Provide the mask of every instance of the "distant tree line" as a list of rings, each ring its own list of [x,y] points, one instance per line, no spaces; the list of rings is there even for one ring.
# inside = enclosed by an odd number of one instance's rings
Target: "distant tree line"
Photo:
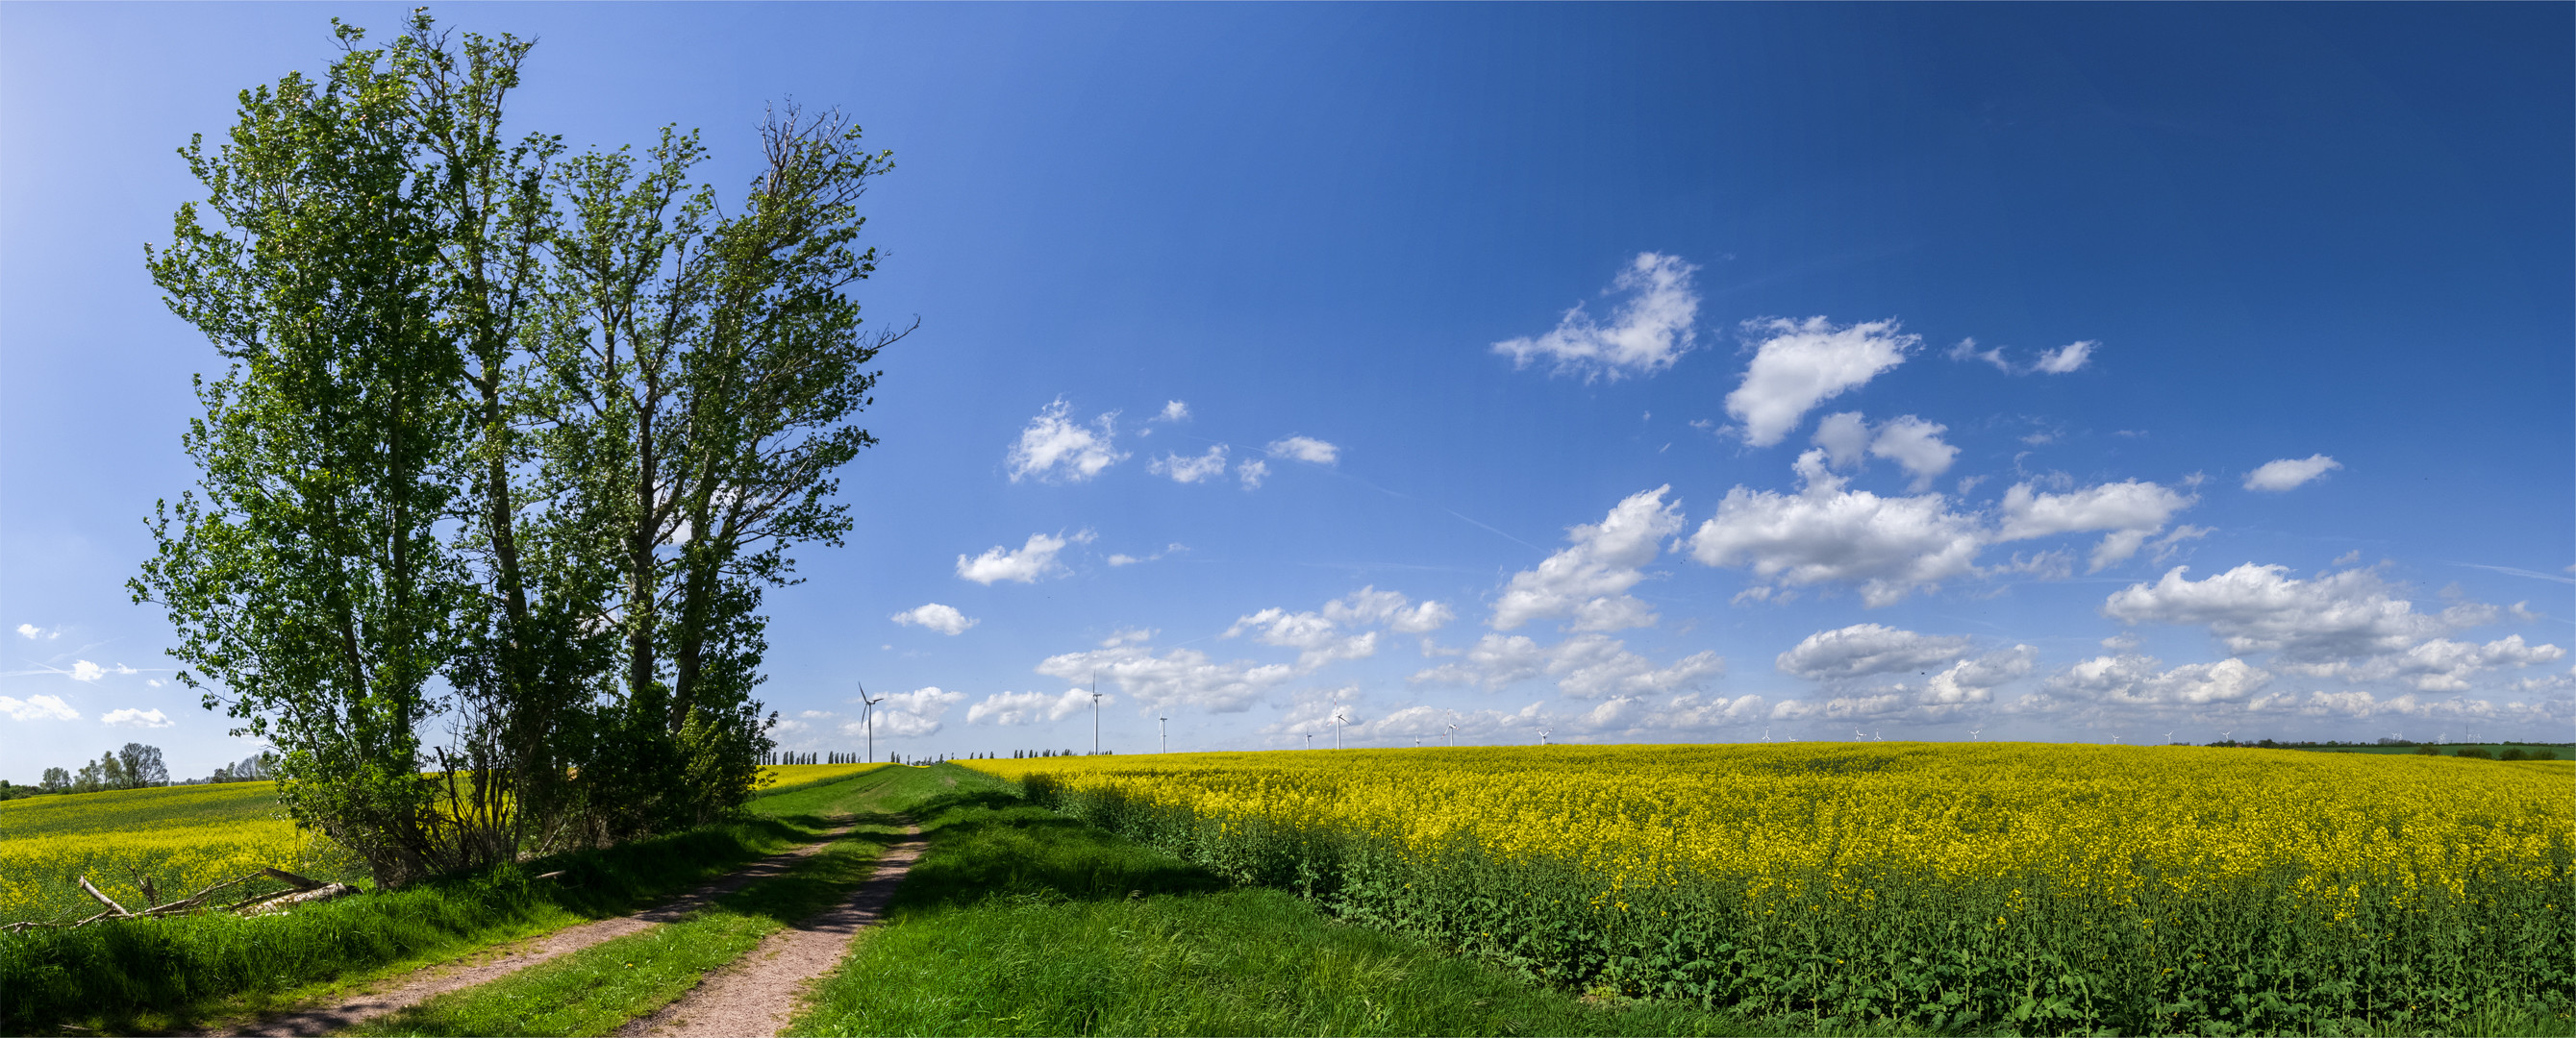
[[[170,615],[187,684],[273,746],[281,798],[295,818],[364,856],[381,883],[699,823],[746,800],[774,718],[754,696],[765,646],[764,591],[794,581],[794,546],[838,543],[850,525],[834,473],[875,439],[853,420],[872,401],[873,359],[903,331],[867,335],[846,290],[874,270],[876,251],[856,246],[863,188],[892,165],[840,114],[773,110],[747,194],[729,212],[691,172],[706,156],[697,134],[666,129],[652,147],[568,153],[558,136],[505,134],[503,113],[531,44],[508,35],[453,38],[421,12],[384,48],[334,21],[342,54],[319,79],[297,74],[239,94],[238,122],[221,143],[180,149],[207,197],[178,209],[171,244],[147,251],[147,267],[173,312],[203,332],[229,367],[196,383],[203,410],[182,440],[200,475],[194,489],[155,510],[156,553],[130,587]]]
[[[47,794],[92,792],[172,785],[187,785],[265,780],[273,777],[268,754],[255,755],[237,763],[220,766],[206,779],[172,780],[159,747],[130,742],[75,771],[58,767],[45,769],[38,785],[17,785],[0,778],[0,800]]]

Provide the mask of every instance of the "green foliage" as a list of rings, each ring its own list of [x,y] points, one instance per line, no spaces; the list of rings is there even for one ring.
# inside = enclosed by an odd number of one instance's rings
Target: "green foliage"
[[[61,1023],[116,1032],[174,1029],[311,984],[403,961],[432,960],[582,920],[628,913],[815,834],[844,804],[871,793],[891,772],[879,771],[848,778],[843,783],[755,801],[748,818],[597,850],[578,851],[318,904],[273,917],[205,915],[0,934],[0,1034],[48,1033]],[[559,881],[535,880],[537,873],[565,870]]]
[[[1599,997],[1586,1000],[1521,983],[1506,973],[1399,936],[1337,923],[1308,902],[1277,891],[1235,889],[1212,871],[990,790],[962,786],[957,797],[925,826],[934,842],[898,894],[889,927],[864,941],[785,1033],[803,1035],[1374,1034],[1778,1034],[1773,1022],[1751,1023],[1674,1004]]]
[[[2425,1026],[2457,1018],[2495,1000],[2554,1016],[2576,1008],[2576,919],[2565,904],[2576,848],[2552,847],[2556,883],[2481,874],[2420,904],[2325,916],[2298,895],[2300,875],[2255,875],[2185,898],[2115,902],[2028,876],[1959,884],[1852,866],[1760,893],[1683,875],[1670,885],[1627,888],[1611,901],[1580,862],[1496,858],[1471,841],[1413,852],[1369,834],[1203,818],[1105,793],[1075,793],[1039,774],[1025,783],[1033,800],[1208,867],[1228,879],[1294,891],[1339,918],[1444,944],[1565,990],[1603,990],[1754,1014],[1885,1022],[1902,1028],[2238,1034]],[[1857,901],[1826,895],[1838,880],[1863,892]]]

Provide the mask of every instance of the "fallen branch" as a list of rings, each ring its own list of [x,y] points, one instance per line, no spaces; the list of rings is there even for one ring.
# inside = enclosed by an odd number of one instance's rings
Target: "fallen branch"
[[[261,873],[287,882],[294,885],[300,890],[310,890],[321,888],[323,884],[305,877],[272,867],[262,869]]]
[[[108,907],[116,916],[130,916],[134,914],[94,886],[85,874],[78,879],[78,885],[92,897]]]
[[[208,897],[215,892],[266,875],[264,871],[250,874],[209,886],[186,898],[147,909],[143,914],[147,916],[162,916],[204,909]]]
[[[257,915],[280,911],[297,904],[315,903],[357,893],[357,888],[345,884],[334,882],[307,890],[284,893],[265,899],[251,911],[241,912],[246,915]]]

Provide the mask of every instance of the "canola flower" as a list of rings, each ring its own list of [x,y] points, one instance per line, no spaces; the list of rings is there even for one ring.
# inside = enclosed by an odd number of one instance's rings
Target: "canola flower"
[[[172,900],[203,887],[272,866],[336,879],[349,865],[326,841],[296,827],[276,801],[274,784],[259,782],[155,788],[27,798],[0,803],[0,921],[41,920],[68,913],[86,915],[99,907],[74,885],[83,874],[132,911],[144,906],[138,878],[151,877],[162,900]]]
[[[1935,1027],[2008,1024],[2026,1030],[2280,1030],[2459,1009],[2482,997],[2529,997],[2566,1005],[2576,988],[2576,921],[2566,909],[2576,834],[2576,764],[2238,749],[2017,744],[1809,744],[1279,752],[977,761],[969,765],[1020,781],[1040,800],[1248,880],[1294,886],[1350,917],[1432,937],[1550,980],[1763,1009],[1857,1014]]]

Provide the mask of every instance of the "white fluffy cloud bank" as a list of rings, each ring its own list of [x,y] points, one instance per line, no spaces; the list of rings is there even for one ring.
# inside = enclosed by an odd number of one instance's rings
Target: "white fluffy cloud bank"
[[[1004,726],[1022,726],[1062,720],[1093,707],[1094,702],[1089,692],[1083,689],[1070,689],[1055,695],[1038,692],[1003,692],[992,694],[969,708],[967,719],[970,724],[988,724]],[[1100,702],[1103,707],[1114,701],[1114,696],[1103,693]]]
[[[1601,634],[1577,634],[1553,646],[1542,646],[1527,636],[1487,634],[1454,662],[1416,672],[1409,680],[1415,684],[1463,684],[1495,690],[1542,675],[1556,679],[1560,691],[1571,698],[1588,699],[1671,693],[1693,687],[1724,672],[1724,660],[1711,651],[1698,652],[1661,668],[1625,647],[1624,642]]]
[[[1799,494],[1786,494],[1735,487],[1688,541],[1693,559],[1713,567],[1743,566],[1767,584],[1789,587],[1831,583],[1857,585],[1867,606],[1881,606],[1971,572],[1985,534],[1974,516],[1952,512],[1941,494],[1883,498],[1867,491],[1845,491],[1843,480],[1826,470],[1826,451],[1819,449],[1804,453],[1796,465],[1805,485]],[[1756,588],[1753,597],[1767,597],[1768,588]]]
[[[1929,488],[1931,480],[1947,472],[1960,452],[1958,448],[1943,441],[1940,436],[1948,427],[1908,414],[1880,424],[1874,431],[1860,412],[1842,412],[1821,418],[1813,442],[1825,450],[1829,464],[1836,469],[1857,468],[1867,455],[1895,462],[1915,477],[1910,492],[1919,493]]]
[[[101,721],[106,725],[141,728],[171,728],[175,723],[157,709],[145,710],[126,708],[111,711],[101,716]]]
[[[1270,443],[1266,449],[1269,454],[1315,465],[1330,466],[1337,464],[1340,448],[1329,442],[1306,436],[1299,435],[1284,438]]]
[[[898,624],[922,627],[945,635],[956,636],[981,621],[966,617],[955,607],[937,603],[929,603],[894,615],[890,618]]]
[[[1190,484],[1222,478],[1228,466],[1228,447],[1222,444],[1211,447],[1205,454],[1193,457],[1170,453],[1149,463],[1148,470],[1151,474],[1166,476],[1177,483]]]
[[[1129,456],[1114,449],[1116,411],[1101,414],[1087,424],[1070,420],[1070,404],[1060,396],[1029,421],[1006,455],[1009,479],[1014,483],[1030,477],[1046,482],[1083,482]]]
[[[1762,337],[1737,389],[1725,397],[1726,412],[1738,421],[1746,442],[1757,447],[1777,445],[1818,405],[1900,364],[1920,343],[1920,336],[1904,333],[1893,319],[1838,327],[1822,316],[1799,322],[1776,318],[1746,322],[1747,335]]]
[[[909,692],[888,694],[873,709],[874,732],[879,737],[915,737],[935,734],[944,728],[943,718],[951,707],[967,699],[966,694],[931,686]],[[840,725],[844,735],[860,735],[866,732],[865,720],[853,720]]]
[[[1956,660],[1967,652],[1970,640],[1963,636],[1932,636],[1867,622],[1829,631],[1816,632],[1776,658],[1777,670],[1794,676],[1818,680],[1859,678],[1879,674],[1916,671]]]
[[[1627,294],[1607,324],[1596,322],[1580,303],[1564,313],[1555,329],[1536,337],[1517,338],[1493,344],[1492,351],[1511,358],[1517,369],[1536,361],[1549,361],[1555,374],[1580,374],[1586,381],[1654,374],[1671,367],[1695,342],[1694,324],[1700,300],[1690,278],[1699,268],[1671,255],[1640,253],[1617,277],[1609,291]]]
[[[51,720],[78,720],[81,715],[58,697],[38,694],[23,700],[8,696],[0,696],[0,713],[18,721]]]
[[[2530,645],[2519,634],[2481,644],[2449,639],[2453,631],[2494,622],[2502,615],[2495,607],[2463,602],[2434,613],[2419,612],[2371,569],[2351,569],[2303,580],[2289,575],[2286,566],[2246,564],[2196,582],[2186,577],[2188,567],[2174,567],[2153,584],[2136,583],[2106,598],[2102,613],[2121,622],[2205,626],[2234,657],[2272,653],[2275,667],[2312,677],[2399,683],[2420,691],[2464,691],[2484,671],[2554,662],[2566,654],[2555,644]]]
[[[2009,489],[2001,505],[2001,523],[1993,539],[1999,543],[2079,532],[2110,531],[2090,555],[2091,572],[2130,558],[2178,512],[2191,506],[2197,499],[2152,482],[2133,479],[2119,483],[2103,484],[2062,494],[2039,492],[2026,482]]]
[[[2280,459],[2266,463],[2246,475],[2242,483],[2246,489],[2269,492],[2285,492],[2321,477],[2329,471],[2342,468],[2341,464],[2331,457],[2321,454],[2316,454],[2304,459]]]

